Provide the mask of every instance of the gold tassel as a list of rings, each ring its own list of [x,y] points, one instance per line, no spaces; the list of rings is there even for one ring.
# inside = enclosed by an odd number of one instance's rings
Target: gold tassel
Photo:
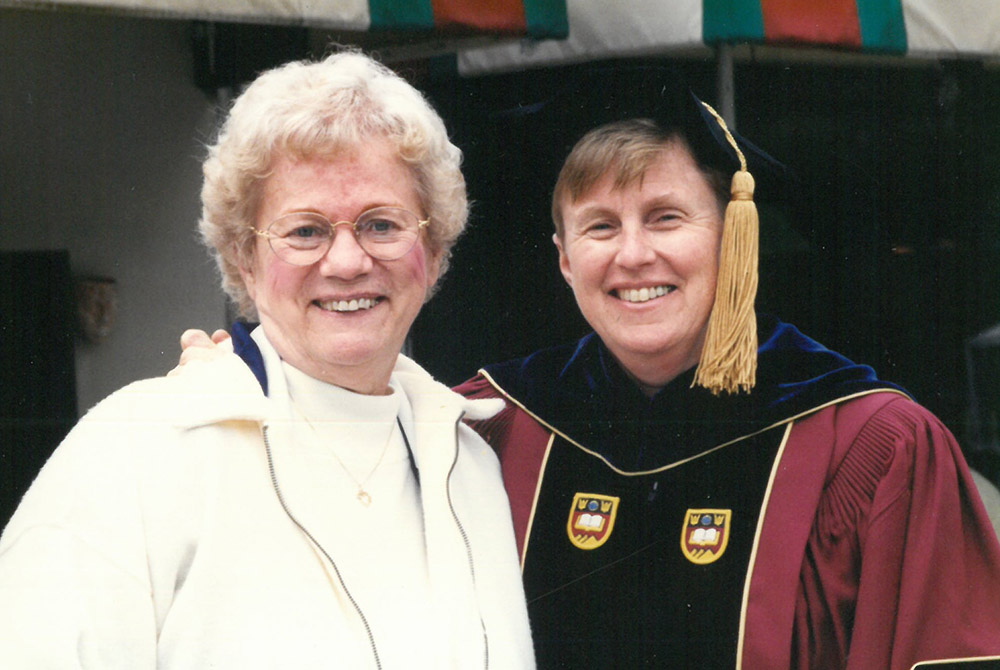
[[[708,322],[705,341],[692,386],[699,385],[708,389],[716,396],[721,392],[734,393],[740,390],[749,392],[755,384],[758,342],[754,304],[758,282],[758,249],[759,223],[757,210],[753,198],[755,181],[746,168],[746,160],[721,117],[709,105],[704,106],[716,118],[739,157],[741,168],[734,174],[731,187],[731,200],[726,207],[714,306]]]

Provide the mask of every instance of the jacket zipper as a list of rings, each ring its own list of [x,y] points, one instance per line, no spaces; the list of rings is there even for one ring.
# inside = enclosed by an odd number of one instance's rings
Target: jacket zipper
[[[463,411],[455,423],[455,446],[454,457],[448,473],[446,491],[448,506],[454,521],[458,528],[466,549],[466,553],[474,588],[475,588],[476,578],[471,543],[454,507],[451,495],[450,484],[451,477],[457,464],[460,442],[458,433],[460,424],[465,413]],[[484,670],[489,670],[489,640],[485,624],[480,613],[479,619],[483,637],[484,647]]]
[[[293,523],[325,557],[331,566],[339,584],[363,624],[377,670],[381,670],[382,666],[373,634],[367,619],[357,602],[347,587],[332,557],[325,549],[297,519],[288,508],[279,486],[276,474],[271,448],[268,437],[268,425],[263,425],[262,430],[262,435],[265,448],[271,482],[280,504],[285,513]],[[464,530],[462,530],[463,538],[465,535]]]

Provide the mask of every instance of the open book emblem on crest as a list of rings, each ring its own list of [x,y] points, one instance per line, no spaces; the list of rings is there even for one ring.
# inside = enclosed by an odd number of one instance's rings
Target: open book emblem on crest
[[[602,546],[609,538],[613,529],[619,505],[620,498],[598,494],[576,493],[573,500],[567,525],[567,530],[570,541],[574,546],[584,550],[591,550]]]
[[[712,563],[720,558],[727,548],[731,527],[732,510],[712,509],[688,509],[685,516],[685,520],[681,536],[681,548],[685,557],[693,563],[701,565]]]

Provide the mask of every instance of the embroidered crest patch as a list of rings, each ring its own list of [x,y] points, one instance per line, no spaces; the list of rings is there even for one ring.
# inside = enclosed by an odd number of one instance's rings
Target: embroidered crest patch
[[[730,534],[731,510],[711,509],[687,509],[681,537],[681,548],[685,557],[693,563],[701,565],[712,563],[721,557],[727,546]]]
[[[613,529],[619,505],[619,498],[599,494],[575,493],[567,525],[567,531],[571,543],[579,549],[590,550],[600,547],[607,541]]]

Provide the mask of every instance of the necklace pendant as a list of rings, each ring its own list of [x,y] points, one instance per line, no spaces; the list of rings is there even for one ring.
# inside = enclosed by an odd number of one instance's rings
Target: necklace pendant
[[[359,487],[356,499],[362,504],[367,507],[371,504],[372,500],[371,496],[363,489]]]

